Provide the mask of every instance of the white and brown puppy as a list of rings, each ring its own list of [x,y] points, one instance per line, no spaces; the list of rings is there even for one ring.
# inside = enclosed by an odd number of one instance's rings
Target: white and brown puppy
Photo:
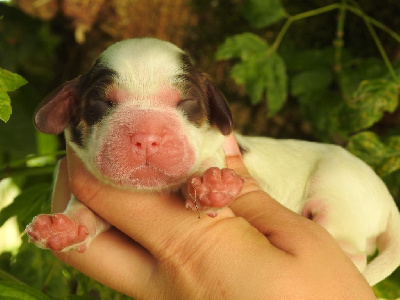
[[[168,42],[148,38],[126,40],[113,45],[102,54],[88,73],[66,83],[50,95],[39,107],[34,118],[38,129],[46,133],[56,134],[65,130],[66,140],[82,160],[89,171],[105,183],[124,188],[157,191],[184,190],[187,208],[200,210],[213,217],[217,215],[219,209],[231,203],[243,185],[243,180],[232,171],[224,168],[224,154],[222,149],[223,137],[232,131],[232,118],[224,97],[212,84],[206,76],[195,69],[184,52]],[[250,172],[270,195],[290,209],[318,223],[330,231],[372,286],[389,275],[400,265],[400,216],[396,205],[384,184],[367,165],[338,146],[290,140],[283,140],[235,135],[244,152],[243,158]],[[98,217],[94,226],[92,212],[73,197],[64,214],[42,215],[35,218],[27,228],[31,240],[41,247],[57,251],[65,251],[73,248],[83,252],[95,236],[110,226]],[[378,247],[379,254],[367,265],[367,256],[373,254]],[[87,222],[81,216],[86,214],[92,214]]]

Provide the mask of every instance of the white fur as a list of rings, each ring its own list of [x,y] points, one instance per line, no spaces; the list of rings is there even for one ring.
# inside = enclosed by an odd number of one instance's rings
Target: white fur
[[[392,273],[400,265],[400,217],[399,212],[392,197],[384,184],[368,165],[338,146],[293,140],[279,140],[268,138],[236,136],[238,141],[249,152],[244,155],[244,161],[250,172],[259,182],[264,190],[282,204],[297,213],[301,214],[304,207],[310,203],[327,209],[317,213],[317,222],[327,229],[349,255],[366,278],[370,285],[374,285]],[[379,249],[379,255],[366,266],[366,256],[374,253],[377,245]]]
[[[137,39],[126,40],[115,44],[106,49],[101,56],[102,64],[118,72],[119,84],[122,88],[129,90],[133,95],[142,96],[151,95],[159,91],[162,86],[170,86],[176,82],[178,75],[183,74],[183,70],[177,60],[178,54],[184,52],[172,44],[168,42],[147,38]]]

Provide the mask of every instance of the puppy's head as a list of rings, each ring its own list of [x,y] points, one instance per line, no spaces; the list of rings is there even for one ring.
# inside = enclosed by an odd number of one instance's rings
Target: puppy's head
[[[104,181],[120,186],[144,189],[160,189],[179,186],[206,160],[220,150],[222,137],[232,132],[232,120],[230,111],[223,95],[215,88],[206,75],[197,71],[192,65],[188,56],[181,50],[170,43],[154,39],[147,38],[126,40],[113,45],[103,52],[91,69],[85,74],[64,84],[48,96],[35,112],[34,121],[37,128],[44,133],[57,134],[65,130],[67,142],[71,145],[90,171]]]

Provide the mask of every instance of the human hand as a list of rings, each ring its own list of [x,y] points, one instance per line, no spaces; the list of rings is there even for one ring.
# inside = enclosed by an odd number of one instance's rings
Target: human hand
[[[68,150],[68,167],[65,160],[61,163],[53,197],[53,210],[62,211],[69,198],[68,180],[72,191],[78,199],[116,227],[96,237],[84,254],[71,251],[55,255],[93,278],[117,290],[134,297],[148,299],[221,299],[267,299],[271,298],[306,299],[318,298],[327,299],[374,299],[372,291],[363,277],[341,250],[333,239],[323,228],[285,208],[260,189],[256,181],[251,178],[242,162],[235,141],[231,135],[225,146],[228,166],[247,179],[240,195],[230,207],[223,210],[217,218],[213,219],[205,216],[198,220],[195,212],[183,210],[183,200],[177,195],[162,195],[150,193],[126,191],[102,184],[86,171],[82,164],[72,151]]]

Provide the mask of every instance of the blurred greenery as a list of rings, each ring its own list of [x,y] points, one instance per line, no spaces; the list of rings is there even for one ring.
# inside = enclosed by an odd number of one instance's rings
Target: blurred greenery
[[[203,66],[222,74],[224,91],[241,108],[239,118],[250,110],[250,124],[260,132],[272,135],[272,128],[263,124],[280,124],[285,128],[294,128],[289,136],[342,145],[373,167],[386,183],[397,201],[400,197],[400,111],[399,107],[400,63],[399,59],[400,43],[400,7],[397,0],[374,1],[328,0],[222,0],[216,1],[188,0],[198,19],[207,24],[200,29],[196,27],[188,32],[185,47],[194,51],[193,56]],[[44,135],[34,129],[31,119],[35,108],[56,85],[80,72],[82,65],[87,65],[86,48],[73,41],[72,21],[58,14],[52,21],[29,16],[18,7],[11,4],[0,3],[0,133],[0,179],[12,178],[22,192],[0,212],[0,227],[14,215],[21,233],[33,216],[50,210],[50,201],[52,174],[58,158],[64,154],[64,142],[62,137]],[[15,252],[0,253],[0,298],[38,299],[125,299],[126,297],[97,283],[54,258],[51,253],[31,246],[24,235],[21,247]],[[373,288],[378,297],[392,299],[400,297],[400,270]],[[92,41],[107,40],[111,38],[93,29]],[[214,57],[218,64],[212,59],[204,61],[199,57]],[[250,126],[245,125],[238,130],[245,132]],[[286,137],[275,133],[275,137]],[[229,72],[230,79],[224,77]]]

